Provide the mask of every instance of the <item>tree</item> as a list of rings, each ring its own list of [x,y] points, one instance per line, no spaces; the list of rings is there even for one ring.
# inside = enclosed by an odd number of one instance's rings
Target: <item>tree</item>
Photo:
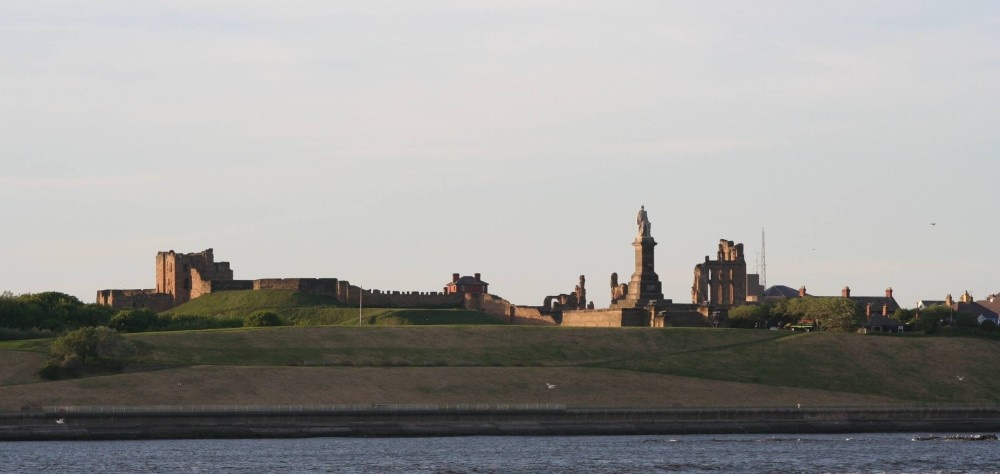
[[[69,371],[74,371],[82,367],[93,367],[118,370],[129,360],[135,357],[137,351],[135,346],[113,329],[105,327],[86,327],[71,332],[55,340],[50,347],[50,352],[54,358],[45,365],[60,367]]]
[[[256,327],[277,326],[282,325],[279,316],[275,313],[270,311],[260,310],[252,313],[244,317],[243,324],[244,327]]]
[[[935,332],[944,322],[951,321],[954,316],[953,309],[945,305],[934,305],[919,311],[918,317],[914,321],[914,328],[917,330],[922,330],[927,334]]]
[[[893,313],[892,318],[904,324],[910,323],[917,316],[918,310],[912,309],[897,308],[897,310]]]
[[[766,329],[768,324],[768,320],[773,319],[772,310],[774,305],[766,302],[759,304],[748,304],[730,308],[728,312],[731,327],[740,328],[759,328]]]
[[[821,330],[838,331],[849,331],[854,329],[858,322],[858,311],[853,301],[847,298],[835,297],[806,297],[802,298],[791,298],[780,301],[775,307],[774,314],[776,319],[786,324],[799,322],[804,319],[811,320],[817,324]]]
[[[123,332],[139,332],[146,331],[155,326],[158,321],[158,315],[151,310],[145,309],[126,309],[118,312],[111,317],[109,323],[110,327]]]

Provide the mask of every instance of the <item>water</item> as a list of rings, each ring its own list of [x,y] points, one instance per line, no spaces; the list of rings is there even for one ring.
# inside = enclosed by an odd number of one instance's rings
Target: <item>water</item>
[[[1000,441],[913,441],[912,437],[928,433],[912,434],[804,435],[754,435],[527,437],[382,438],[348,438],[55,442],[0,442],[0,472],[120,473],[238,472],[451,473],[548,473],[749,472],[1000,473]]]

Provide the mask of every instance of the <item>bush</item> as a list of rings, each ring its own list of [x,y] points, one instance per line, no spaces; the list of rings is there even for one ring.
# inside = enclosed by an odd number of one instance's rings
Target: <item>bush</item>
[[[38,371],[41,376],[47,378],[57,378],[61,376],[76,376],[84,369],[99,370],[121,370],[125,363],[134,359],[137,354],[137,348],[113,329],[105,327],[85,327],[69,333],[55,340],[49,348],[53,358],[43,364]]]
[[[32,329],[20,329],[0,328],[0,340],[40,339],[55,337],[51,330],[34,328]]]
[[[268,311],[257,311],[244,317],[243,322],[243,327],[257,327],[280,326],[281,322],[279,317],[276,313]]]
[[[110,327],[121,332],[140,332],[147,331],[154,328],[158,322],[158,318],[156,313],[147,309],[127,309],[118,312],[110,318]]]
[[[196,315],[184,314],[172,315],[167,314],[159,316],[159,320],[157,326],[159,330],[168,331],[213,329],[236,328],[243,326],[243,320],[236,317],[220,317]]]

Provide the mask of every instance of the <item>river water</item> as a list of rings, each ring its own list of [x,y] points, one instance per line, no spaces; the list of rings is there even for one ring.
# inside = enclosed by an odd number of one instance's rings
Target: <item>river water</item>
[[[49,442],[0,442],[0,472],[90,473],[261,472],[429,473],[546,473],[753,472],[1000,473],[1000,441],[912,440],[929,433],[902,433],[894,434],[798,435],[599,436],[559,437],[354,438]]]

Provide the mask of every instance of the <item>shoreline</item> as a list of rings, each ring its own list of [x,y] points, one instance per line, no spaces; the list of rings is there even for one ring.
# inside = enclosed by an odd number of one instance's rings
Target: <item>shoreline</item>
[[[477,405],[435,406],[356,405],[340,406],[226,407],[222,406],[148,407],[47,407],[42,410],[0,413],[0,441],[109,440],[239,438],[374,437],[505,436],[630,435],[737,434],[802,434],[888,432],[939,433],[970,432],[994,433],[1000,431],[1000,409],[997,405],[951,406],[761,408],[692,408],[634,409],[572,408],[555,405],[527,405],[513,406]]]

